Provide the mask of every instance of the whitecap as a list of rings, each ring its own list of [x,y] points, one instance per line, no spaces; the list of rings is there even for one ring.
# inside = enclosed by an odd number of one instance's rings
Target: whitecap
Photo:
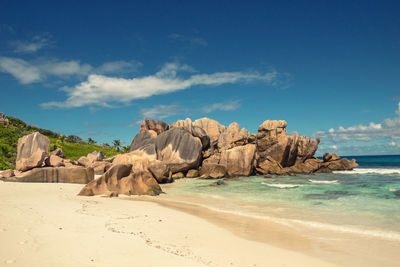
[[[356,168],[356,169],[348,171],[335,171],[332,173],[341,174],[400,174],[400,169],[398,168]]]
[[[309,179],[308,181],[312,183],[319,184],[339,184],[338,180],[315,180]]]
[[[302,185],[296,184],[271,184],[263,182],[260,184],[263,184],[271,187],[282,188],[280,189],[293,188],[299,187]]]

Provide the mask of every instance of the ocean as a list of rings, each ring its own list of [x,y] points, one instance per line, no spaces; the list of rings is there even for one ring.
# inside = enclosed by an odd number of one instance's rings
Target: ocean
[[[163,188],[167,194],[172,194],[184,201],[191,202],[215,210],[266,219],[293,226],[299,225],[328,230],[374,237],[394,241],[400,241],[400,155],[393,156],[355,156],[346,158],[355,158],[360,166],[352,171],[339,171],[329,174],[322,174],[287,176],[283,176],[268,178],[261,176],[241,177],[229,180],[223,185],[212,185],[217,180],[195,179],[182,179],[168,185]]]

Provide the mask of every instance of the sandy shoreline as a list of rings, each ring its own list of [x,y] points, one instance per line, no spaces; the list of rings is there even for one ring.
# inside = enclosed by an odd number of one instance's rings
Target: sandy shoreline
[[[336,266],[346,261],[347,265],[365,265],[374,266],[376,262],[357,258],[359,254],[346,252],[347,247],[351,249],[352,244],[340,249],[329,242],[319,242],[297,229],[217,212],[193,205],[185,204],[174,201],[173,196],[165,195],[157,198],[141,197],[124,197],[111,199],[100,197],[80,197],[76,196],[83,185],[65,184],[10,183],[0,182],[0,239],[3,245],[0,251],[0,266],[143,266]],[[396,258],[381,261],[387,266],[394,265]]]

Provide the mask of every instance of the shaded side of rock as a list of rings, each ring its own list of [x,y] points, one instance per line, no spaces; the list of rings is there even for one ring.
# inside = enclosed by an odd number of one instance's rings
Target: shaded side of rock
[[[47,167],[43,168],[37,168],[23,173],[19,176],[15,177],[17,182],[28,182],[51,183],[74,183],[85,184],[89,182],[94,179],[94,172],[92,168],[86,168],[80,167],[76,168],[56,167]]]

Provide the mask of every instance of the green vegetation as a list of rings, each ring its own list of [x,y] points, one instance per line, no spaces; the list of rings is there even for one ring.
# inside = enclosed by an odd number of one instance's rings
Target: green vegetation
[[[62,149],[66,157],[73,160],[76,160],[94,151],[103,151],[107,157],[119,154],[119,146],[114,149],[108,145],[97,145],[93,139],[89,138],[88,142],[86,142],[81,138],[75,135],[65,136],[52,131],[32,126],[19,119],[11,117],[7,117],[9,121],[9,125],[0,124],[0,170],[14,168],[17,152],[18,139],[23,136],[35,132],[39,132],[49,138],[51,142],[50,147],[50,151],[60,148]]]

